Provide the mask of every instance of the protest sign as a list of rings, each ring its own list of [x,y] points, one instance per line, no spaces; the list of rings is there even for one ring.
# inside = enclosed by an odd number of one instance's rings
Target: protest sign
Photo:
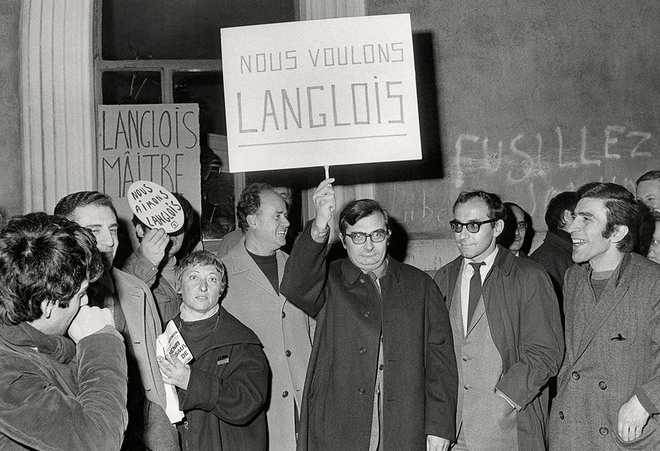
[[[127,197],[129,205],[132,211],[144,224],[150,228],[162,228],[168,233],[174,233],[181,229],[184,224],[185,218],[182,206],[176,198],[167,190],[161,186],[149,181],[139,181],[132,184],[129,188]]]
[[[98,190],[111,196],[119,217],[129,222],[133,214],[126,199],[130,186],[136,181],[151,181],[163,187],[169,192],[182,194],[199,213],[201,208],[199,108],[197,104],[148,104],[144,105],[99,105],[98,110],[97,160]]]
[[[234,172],[358,163],[421,159],[421,151],[410,16],[406,14],[293,22],[221,29],[223,72],[229,153],[229,171]]]

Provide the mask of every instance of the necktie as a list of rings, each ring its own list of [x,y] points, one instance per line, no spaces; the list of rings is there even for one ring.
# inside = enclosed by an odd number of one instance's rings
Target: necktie
[[[468,326],[471,322],[471,320],[482,293],[482,288],[480,272],[480,267],[486,263],[480,262],[478,263],[468,263],[474,268],[474,273],[470,281],[469,295],[468,312]]]

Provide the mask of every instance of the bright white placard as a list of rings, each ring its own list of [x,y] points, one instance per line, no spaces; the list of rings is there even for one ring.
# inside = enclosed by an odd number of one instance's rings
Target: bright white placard
[[[221,40],[230,172],[421,159],[421,151],[410,16],[406,14],[293,22],[221,29]]]
[[[135,215],[149,228],[160,228],[164,229],[166,233],[175,233],[183,227],[185,221],[185,217],[183,209],[181,205],[174,195],[161,186],[150,181],[143,180],[132,183],[128,190],[127,197],[129,206]]]

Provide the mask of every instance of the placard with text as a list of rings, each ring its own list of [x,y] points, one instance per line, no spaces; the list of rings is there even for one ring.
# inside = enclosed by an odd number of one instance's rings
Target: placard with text
[[[201,211],[199,104],[187,104],[102,105],[98,106],[97,160],[98,190],[110,195],[121,219],[129,220],[133,215],[126,198],[133,183],[142,180],[154,182],[172,193],[180,193],[188,200],[195,210]]]
[[[221,40],[230,172],[421,159],[421,150],[411,26],[409,14],[293,22],[221,29]]]

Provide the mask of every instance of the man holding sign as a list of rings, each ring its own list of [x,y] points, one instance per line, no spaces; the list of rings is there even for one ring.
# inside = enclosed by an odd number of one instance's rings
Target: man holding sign
[[[133,183],[129,190],[129,204],[134,213],[132,220],[140,246],[127,259],[122,266],[122,270],[139,278],[151,288],[161,320],[164,326],[179,313],[181,302],[179,295],[175,289],[175,269],[177,265],[177,256],[186,252],[187,239],[192,228],[194,211],[192,206],[183,196],[177,193],[173,194],[152,182],[141,181]],[[158,193],[153,196],[140,196],[133,194],[144,186],[153,186],[152,191]],[[173,219],[168,222],[158,222],[153,220],[154,217],[162,218],[168,209],[175,211],[177,215],[167,215]],[[147,213],[145,205],[157,204]],[[137,197],[138,201],[130,202]]]
[[[317,328],[305,384],[298,450],[447,450],[450,442],[455,439],[455,415],[457,391],[457,373],[449,317],[437,287],[431,278],[422,271],[392,259],[386,254],[391,234],[388,214],[372,199],[363,199],[349,203],[341,213],[339,223],[342,243],[349,257],[327,265],[326,256],[330,222],[335,208],[333,177],[322,181],[313,195],[316,217],[307,226],[297,241],[288,260],[281,286],[282,294],[317,319]]]

